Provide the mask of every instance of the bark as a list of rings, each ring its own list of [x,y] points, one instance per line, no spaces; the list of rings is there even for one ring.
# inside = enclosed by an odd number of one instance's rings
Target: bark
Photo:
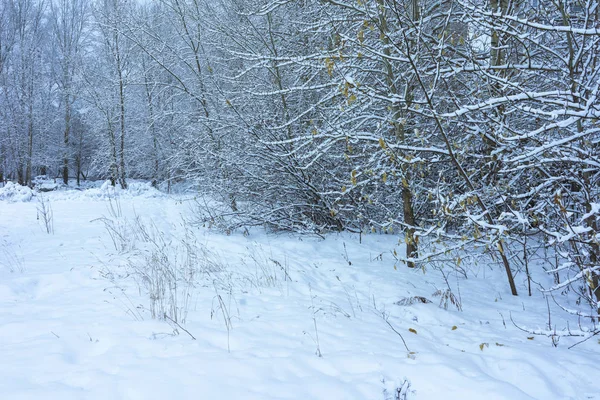
[[[413,259],[418,257],[418,239],[415,234],[416,220],[414,211],[412,191],[411,190],[411,176],[408,164],[399,161],[403,179],[402,182],[401,194],[403,210],[403,218],[406,226],[405,233],[406,253],[407,265],[410,269],[416,267]],[[384,47],[382,60],[386,79],[386,83],[390,93],[394,95],[398,95],[398,90],[395,83],[396,79],[393,69],[389,61],[391,54],[387,23],[387,17],[384,11],[381,11],[379,17],[379,26]],[[398,141],[402,144],[406,142],[404,125],[399,121],[403,120],[404,114],[397,103],[392,106],[393,118],[393,132]],[[411,16],[415,22],[419,17],[419,5],[417,0],[411,0]],[[406,103],[410,105],[412,98],[412,94],[413,88],[409,87],[406,91],[405,99]],[[377,0],[383,10],[383,0]]]
[[[158,139],[156,129],[154,111],[153,99],[152,92],[150,89],[150,83],[148,78],[148,74],[146,64],[144,59],[142,59],[143,66],[144,70],[144,84],[149,116],[149,122],[150,129],[152,136],[154,167],[152,182],[153,187],[158,187],[158,181],[160,177],[160,167],[159,152]]]
[[[26,168],[24,180],[24,185],[31,185],[32,177],[32,168],[33,146],[33,137],[34,133],[33,118],[33,99],[30,99],[29,111],[28,132],[27,159],[26,157]]]
[[[469,176],[462,166],[456,155],[454,148],[446,130],[438,115],[433,114],[433,119],[440,136],[444,143],[452,164],[455,168],[459,175],[463,180],[469,190],[475,194],[475,199],[482,212],[486,221],[490,225],[495,225],[494,220],[488,208],[477,192],[475,187]],[[508,259],[503,242],[501,240],[497,242],[498,251],[505,270],[512,295],[517,296],[518,294]],[[415,73],[415,77],[423,93],[428,106],[431,110],[435,110],[432,97],[429,93],[428,88],[419,75],[419,70],[409,51],[408,58],[411,68]]]
[[[65,95],[65,108],[64,123],[65,123],[63,139],[64,148],[63,163],[63,167],[62,171],[63,179],[64,184],[67,185],[69,176],[69,162],[68,155],[70,134],[71,118],[70,96],[67,92]]]
[[[114,34],[115,46],[115,52],[117,67],[119,91],[119,100],[120,122],[120,139],[119,158],[120,168],[118,179],[120,184],[123,189],[127,188],[125,164],[125,137],[126,133],[125,126],[125,107],[124,84],[123,72],[121,56],[119,48],[119,37],[116,29]]]

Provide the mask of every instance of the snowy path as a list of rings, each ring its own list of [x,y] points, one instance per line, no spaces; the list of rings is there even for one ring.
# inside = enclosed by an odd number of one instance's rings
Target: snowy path
[[[101,276],[101,270],[125,261],[125,256],[115,255],[104,226],[95,219],[107,214],[106,201],[52,196],[55,235],[45,233],[36,217],[36,202],[0,202],[0,399],[385,399],[384,388],[391,391],[407,377],[413,385],[408,399],[596,399],[594,367],[599,345],[593,340],[569,352],[565,344],[553,349],[545,339],[527,340],[526,334],[501,323],[511,310],[522,322],[546,303],[510,298],[502,282],[461,282],[464,312],[440,309],[435,303],[400,307],[392,303],[409,294],[429,297],[440,278],[407,271],[395,271],[388,255],[393,237],[367,237],[362,245],[349,236],[330,237],[325,241],[310,238],[225,236],[202,230],[200,234],[207,245],[225,259],[233,273],[243,266],[239,255],[255,247],[289,266],[291,280],[260,288],[238,286],[230,293],[221,293],[229,304],[233,328],[229,335],[215,305],[215,289],[199,283],[186,327],[198,340],[192,340],[185,332],[173,337],[173,327],[143,314],[144,320],[133,319],[131,311],[148,300],[137,292],[131,279],[123,283],[126,295]],[[136,213],[152,220],[164,231],[176,226],[179,214],[188,212],[188,206],[172,199],[135,197],[122,200],[125,215]],[[380,316],[385,311],[391,324],[402,334],[413,354],[407,354],[402,342]],[[316,356],[315,317],[322,357]]]

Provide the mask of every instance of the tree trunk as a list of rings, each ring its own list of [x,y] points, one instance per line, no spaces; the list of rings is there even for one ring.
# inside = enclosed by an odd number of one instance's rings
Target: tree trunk
[[[33,141],[34,129],[33,102],[33,71],[31,71],[32,76],[31,79],[29,91],[29,99],[28,122],[28,134],[27,155],[26,159],[25,184],[31,186],[32,176]]]
[[[415,267],[413,259],[418,257],[418,240],[415,234],[416,221],[414,212],[413,199],[411,188],[411,178],[408,164],[399,161],[402,174],[402,182],[401,195],[403,206],[403,217],[405,225],[405,238],[407,265],[410,269]],[[386,79],[386,83],[390,93],[394,95],[398,95],[398,90],[395,83],[395,75],[389,60],[391,56],[387,22],[383,0],[378,0],[381,9],[379,17],[379,26],[384,47],[382,60],[385,72]],[[405,129],[401,121],[404,115],[398,104],[392,105],[393,117],[392,123],[395,137],[400,143],[405,144]],[[416,22],[419,18],[419,5],[418,0],[411,0],[411,18]],[[411,103],[412,91],[410,87],[406,90],[404,99],[408,105]]]
[[[70,97],[67,92],[65,95],[65,109],[64,124],[65,122],[63,141],[64,146],[63,163],[62,176],[63,174],[63,183],[68,186],[69,172],[68,167],[69,159],[68,161],[69,146],[70,130],[71,120]]]
[[[119,177],[118,162],[117,148],[116,137],[114,129],[109,115],[107,115],[108,123],[108,131],[109,139],[111,154],[111,161],[109,170],[111,185],[115,186],[117,181]]]
[[[125,126],[125,106],[123,73],[119,49],[119,41],[118,36],[115,32],[115,43],[117,68],[119,83],[120,118],[120,142],[119,157],[120,167],[119,182],[123,190],[127,188],[125,164],[125,133],[126,135]]]
[[[28,143],[26,164],[25,179],[24,185],[31,185],[32,177],[32,167],[33,145],[33,117],[32,113],[33,113],[32,107],[30,104],[30,112],[28,128]]]
[[[153,166],[154,168],[152,180],[152,186],[158,187],[158,183],[160,176],[160,167],[159,152],[158,139],[156,130],[154,110],[153,99],[152,90],[151,92],[147,68],[144,57],[142,60],[142,65],[144,73],[144,84],[148,109],[149,117],[149,121],[148,122],[152,136],[154,165]]]
[[[22,163],[19,163],[17,166],[17,181],[20,185],[24,186],[26,185],[24,177],[25,177],[24,168]]]

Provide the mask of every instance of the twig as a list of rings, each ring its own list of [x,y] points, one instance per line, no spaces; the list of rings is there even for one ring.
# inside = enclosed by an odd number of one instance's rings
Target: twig
[[[582,340],[568,347],[568,349],[571,349],[576,346],[585,342],[591,338],[599,334],[600,334],[600,329],[599,331],[595,331],[593,334]]]
[[[316,342],[317,347],[316,352],[317,357],[322,357],[322,354],[320,349],[320,345],[318,331],[316,316],[317,311],[314,304],[314,298],[312,294],[312,289],[310,285],[309,283],[309,289],[311,300],[311,306],[313,313],[313,320],[315,332]]]
[[[385,315],[382,315],[384,320],[388,325],[401,339],[408,353],[409,352],[410,352],[405,340],[400,332],[397,331],[391,324],[388,319]]]
[[[548,332],[530,330],[526,329],[516,324],[512,317],[512,312],[510,315],[510,319],[514,326],[518,329],[529,334],[534,335],[541,336],[545,336],[552,339],[554,347],[557,347],[557,343],[556,340],[565,337],[586,337],[583,340],[567,348],[569,349],[590,339],[590,338],[600,334],[600,329],[599,331],[595,331],[591,334],[587,336],[587,332],[580,332],[582,333],[572,332],[569,328],[566,333],[562,332],[557,332],[555,327],[553,332],[551,328]]]
[[[185,332],[194,340],[196,340],[196,339],[188,330],[183,327],[177,322],[170,317],[165,313],[163,315],[165,319],[169,320],[170,321],[176,325],[177,327],[181,329]]]
[[[499,310],[498,312],[500,315],[502,319],[503,325],[505,328],[506,330],[507,328],[506,323],[502,313]]]

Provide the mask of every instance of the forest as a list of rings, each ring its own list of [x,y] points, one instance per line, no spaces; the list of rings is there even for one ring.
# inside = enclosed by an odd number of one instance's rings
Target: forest
[[[343,230],[363,235],[396,235],[395,268],[426,269],[443,264],[462,274],[464,265],[483,260],[502,271],[512,295],[526,296],[539,289],[560,304],[564,311],[591,322],[596,334],[600,295],[600,6],[597,0],[7,0],[0,2],[0,180],[33,187],[41,175],[75,187],[85,180],[105,179],[125,190],[132,179],[142,179],[167,192],[176,182],[193,182],[207,201],[198,203],[197,220],[228,233],[256,226],[271,232],[295,232],[317,235]],[[543,285],[533,279],[531,268],[543,268],[554,284]],[[562,305],[565,292],[575,296],[576,303]]]

